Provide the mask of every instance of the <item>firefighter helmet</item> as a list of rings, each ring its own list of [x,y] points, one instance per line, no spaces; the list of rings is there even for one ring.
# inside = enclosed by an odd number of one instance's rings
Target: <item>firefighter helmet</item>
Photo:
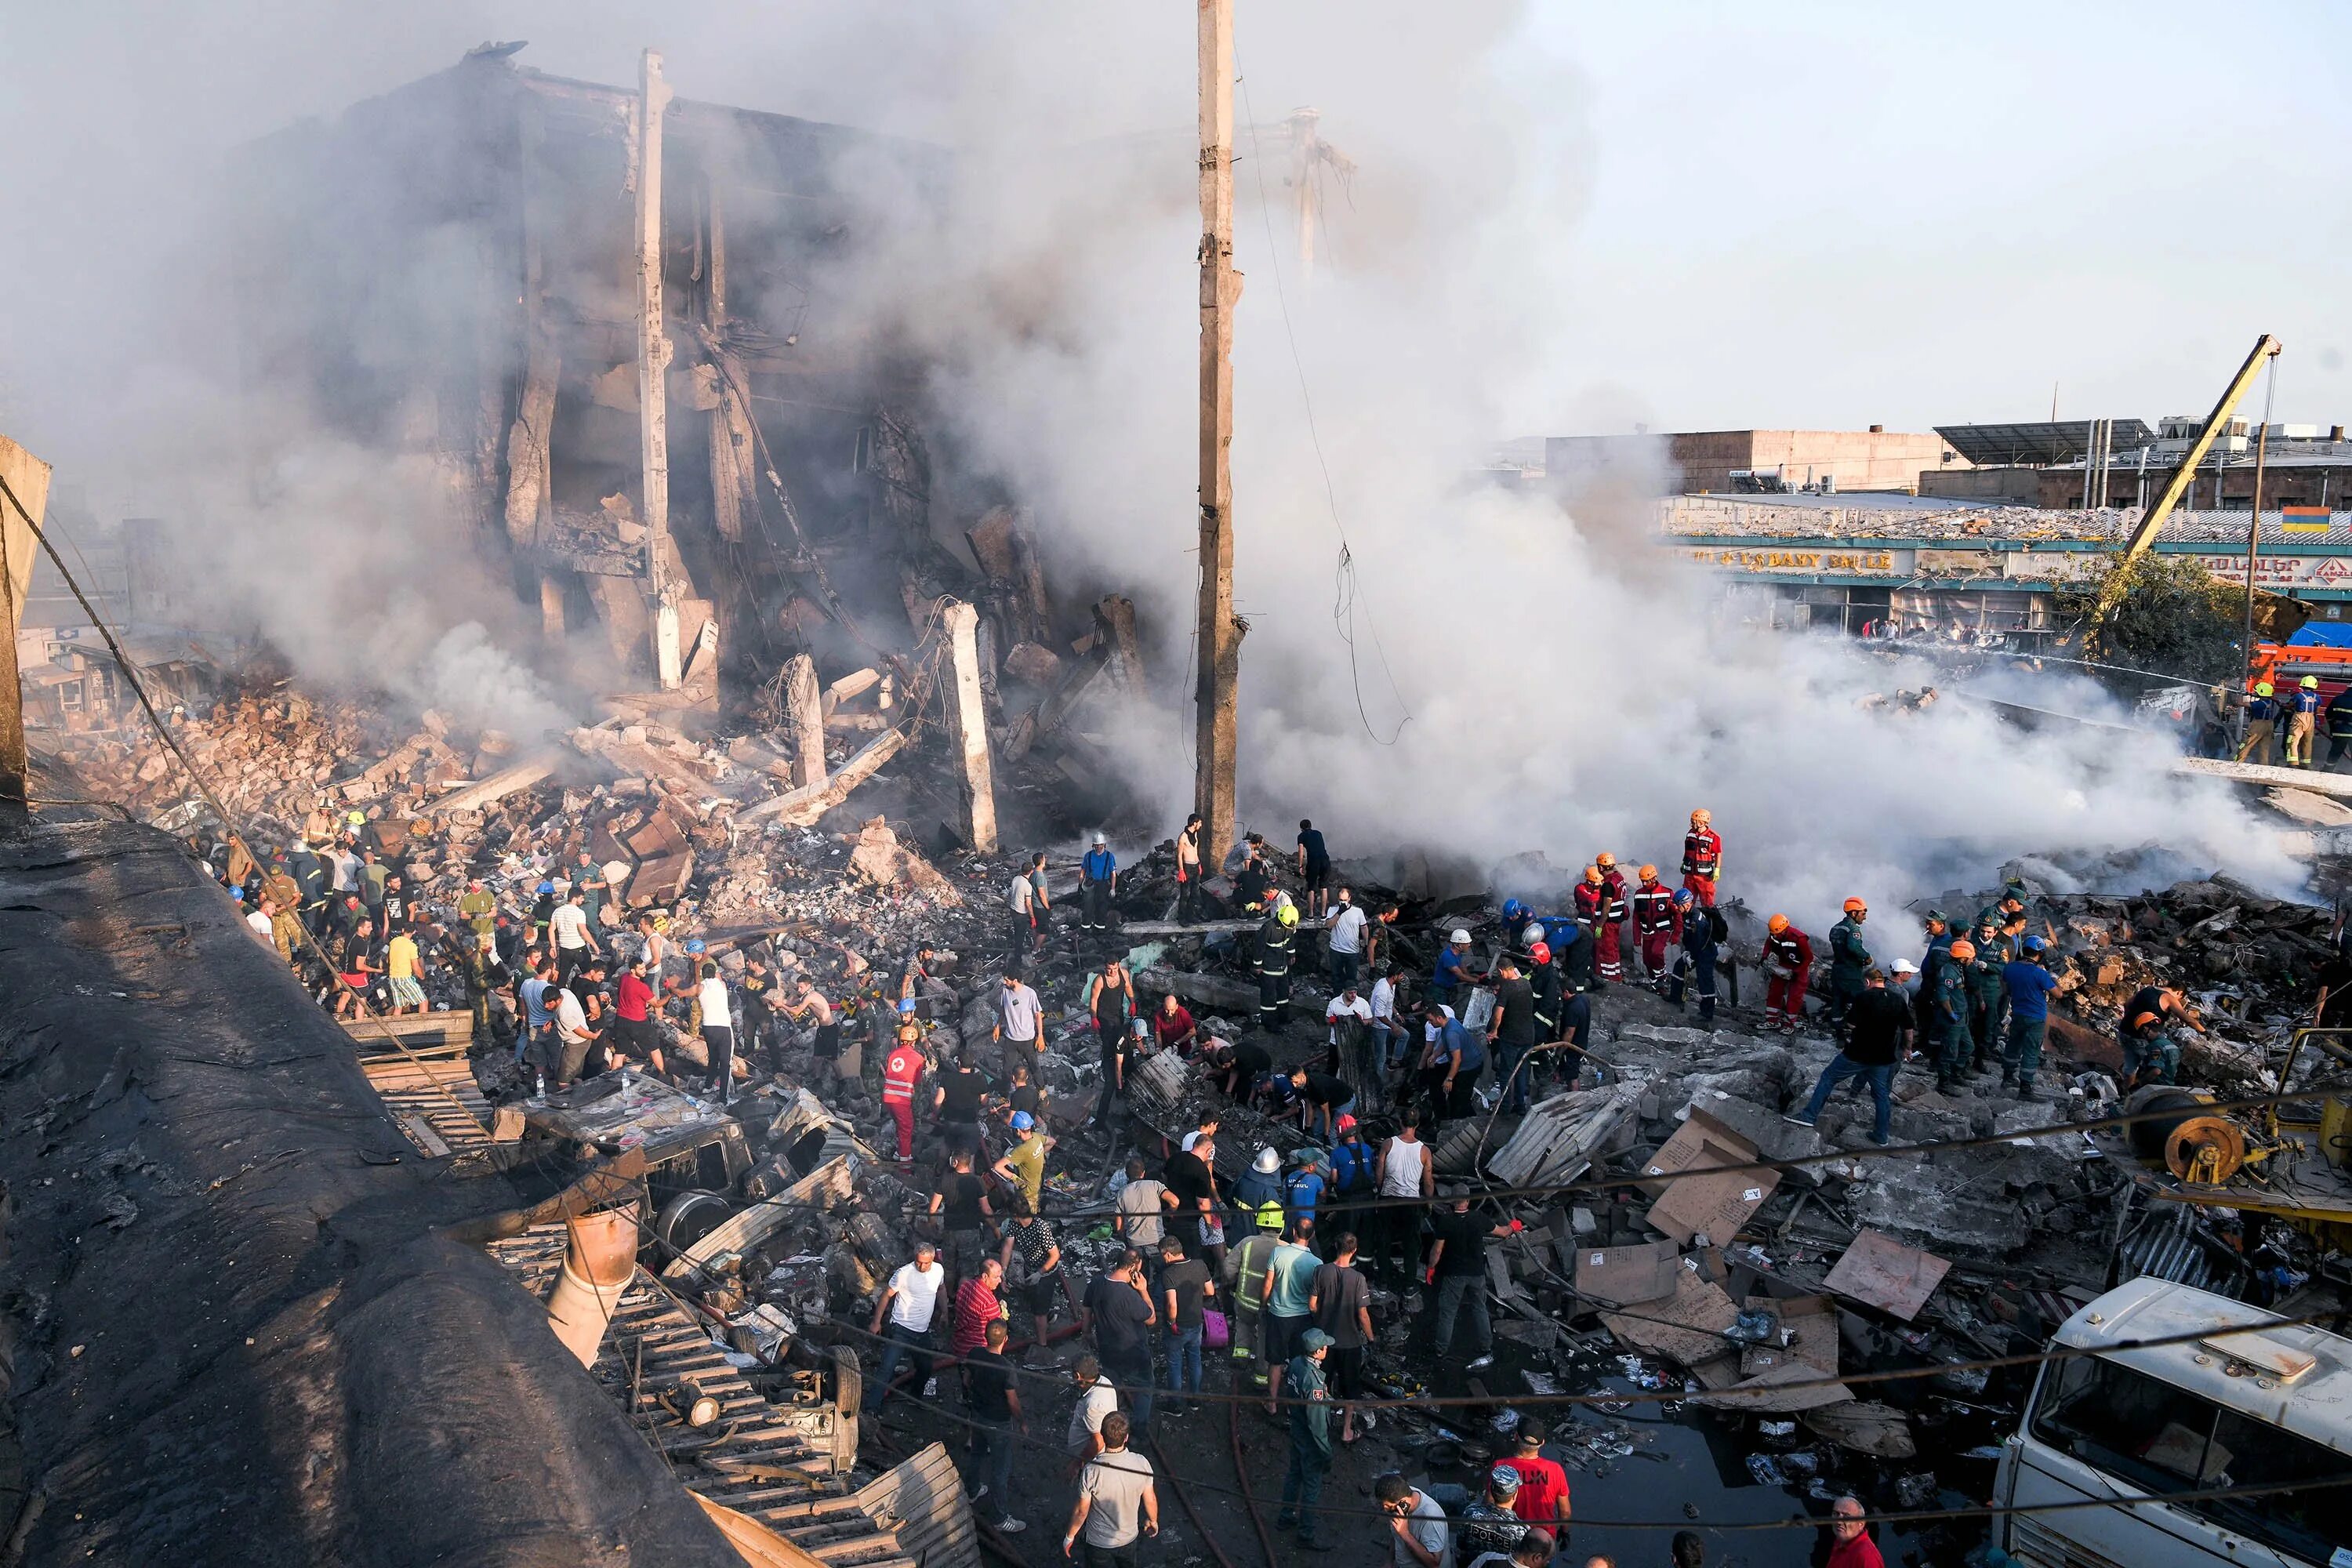
[[[2300,687],[2304,689],[2314,690],[2317,689],[2319,684],[2315,675],[2306,675],[2301,679]]]
[[[1596,864],[1602,869],[1612,868],[1616,864],[1616,858],[1612,852],[1602,851],[1596,856]]]
[[[1781,913],[1775,913],[1768,919],[1768,930],[1772,933],[1777,934],[1789,929],[1790,923],[1788,917]]]
[[[1973,961],[1976,956],[1976,949],[1973,943],[1964,938],[1954,942],[1948,950],[1950,957],[1955,960],[1963,963]]]
[[[1551,950],[1548,943],[1538,941],[1530,948],[1530,959],[1538,965],[1549,963],[1551,960],[1552,954]]]
[[[2254,689],[2255,695],[2262,697],[2271,697],[2273,693],[2274,688],[2270,681],[2265,680],[2257,683]]]
[[[1299,914],[1296,906],[1286,901],[1279,906],[1276,915],[1278,922],[1286,928],[1296,927],[1299,922]]]
[[[1261,1230],[1278,1233],[1283,1228],[1285,1217],[1282,1205],[1277,1201],[1269,1200],[1257,1207],[1255,1217],[1256,1227]]]
[[[1589,865],[1584,871],[1584,880],[1588,883],[1597,885],[1603,880],[1601,872],[1598,865]]]
[[[1638,876],[1641,881],[1646,883],[1655,881],[1658,874],[1656,866],[1650,864],[1644,864],[1639,868]]]

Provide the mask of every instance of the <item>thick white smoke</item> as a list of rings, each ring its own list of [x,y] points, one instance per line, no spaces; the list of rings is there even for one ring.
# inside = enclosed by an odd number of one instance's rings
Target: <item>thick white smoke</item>
[[[1237,255],[1248,279],[1238,326],[1238,604],[1253,627],[1244,647],[1244,814],[1270,831],[1312,816],[1344,856],[1405,843],[1492,860],[1535,848],[1571,872],[1599,848],[1672,866],[1688,809],[1708,805],[1729,844],[1730,885],[1819,929],[1849,892],[1882,906],[1985,879],[2018,852],[2162,846],[2278,883],[2294,873],[2223,792],[2174,783],[2158,751],[2102,731],[2029,738],[1956,704],[1900,723],[1859,712],[1855,698],[1906,679],[1837,646],[1716,629],[1705,577],[1669,567],[1622,497],[1559,505],[1464,482],[1497,437],[1588,427],[1635,367],[1595,362],[1574,325],[1610,307],[1590,294],[1580,228],[1599,149],[1642,128],[1595,123],[1585,82],[1529,34],[1533,7],[1326,3],[1241,7]],[[1195,530],[1192,13],[1187,8],[1024,4],[880,5],[852,13],[517,3],[492,19],[455,0],[403,9],[379,53],[315,31],[292,37],[341,72],[345,100],[438,67],[485,35],[535,37],[527,64],[617,82],[630,78],[639,45],[662,46],[681,93],[931,139],[955,153],[943,207],[919,199],[887,170],[862,171],[873,211],[823,297],[856,313],[825,331],[867,331],[934,363],[929,416],[941,440],[1016,493],[1045,535],[1062,581],[1123,588],[1143,606],[1166,712],[1138,721],[1122,758],[1172,818],[1190,794],[1185,719]],[[317,442],[289,416],[262,465],[262,493],[239,493],[250,455],[213,442],[203,510],[241,580],[278,584],[253,610],[308,669],[404,682],[424,700],[521,689],[527,730],[538,701],[498,650],[527,647],[528,611],[464,557],[436,476]],[[1318,270],[1301,275],[1286,116],[1307,102],[1357,174],[1327,177]],[[152,444],[171,421],[153,408],[129,431],[140,471],[161,471]],[[278,122],[233,94],[249,136]],[[163,240],[117,223],[114,237],[168,256]],[[82,421],[82,452],[102,450],[100,420]],[[272,59],[296,47],[270,23]],[[138,356],[112,335],[109,363]]]

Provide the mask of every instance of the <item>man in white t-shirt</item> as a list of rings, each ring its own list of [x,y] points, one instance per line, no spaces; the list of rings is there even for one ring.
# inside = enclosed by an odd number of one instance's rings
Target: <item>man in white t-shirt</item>
[[[1329,979],[1332,989],[1336,992],[1353,985],[1358,977],[1368,919],[1363,910],[1353,904],[1351,889],[1342,887],[1338,893],[1339,902],[1330,919],[1328,939]]]
[[[1352,1073],[1359,1084],[1379,1084],[1385,1063],[1385,1047],[1378,1044],[1370,1032],[1372,1006],[1350,980],[1327,1005],[1326,1016],[1333,1072]]]
[[[245,915],[245,921],[263,945],[271,945],[273,941],[273,906],[268,899]]]
[[[937,1371],[929,1351],[937,1304],[947,1271],[938,1261],[936,1242],[918,1238],[914,1260],[895,1271],[873,1314],[868,1332],[885,1341],[875,1381],[866,1391],[864,1407],[878,1411],[886,1398],[901,1361],[910,1361],[927,1382]]]
[[[1101,1425],[1106,1417],[1118,1411],[1118,1395],[1115,1384],[1101,1372],[1098,1357],[1091,1353],[1082,1355],[1073,1369],[1073,1380],[1081,1392],[1071,1415],[1066,1435],[1066,1447],[1073,1460],[1073,1471],[1102,1450]]]
[[[583,907],[584,893],[575,886],[550,916],[550,926],[555,939],[559,961],[559,983],[568,986],[592,952],[603,951]]]
[[[1370,994],[1370,1030],[1374,1039],[1381,1045],[1385,1064],[1391,1069],[1400,1065],[1407,1052],[1407,1037],[1397,1023],[1397,990],[1402,970],[1391,963],[1375,980]]]

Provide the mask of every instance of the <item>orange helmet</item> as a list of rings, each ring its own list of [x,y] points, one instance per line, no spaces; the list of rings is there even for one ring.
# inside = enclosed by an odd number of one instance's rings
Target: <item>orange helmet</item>
[[[1787,930],[1790,923],[1786,914],[1775,913],[1768,920],[1768,929],[1771,933],[1777,934]]]
[[[1973,943],[1964,939],[1953,942],[1949,949],[1949,955],[1955,960],[1965,963],[1974,960],[1976,953],[1976,949]]]
[[[1604,869],[1613,868],[1617,862],[1613,853],[1604,851],[1597,855],[1596,863],[1598,867]]]
[[[1584,871],[1584,879],[1586,882],[1592,884],[1600,884],[1603,879],[1601,871],[1598,866],[1588,866]]]
[[[1866,906],[1864,900],[1857,897],[1850,897],[1843,901],[1843,910],[1848,913],[1863,912],[1866,910]]]
[[[1651,864],[1645,864],[1639,868],[1638,875],[1641,881],[1646,883],[1655,881],[1658,876],[1657,868]]]
[[[1696,808],[1690,815],[1690,821],[1694,826],[1705,826],[1711,824],[1711,812],[1706,808]]]

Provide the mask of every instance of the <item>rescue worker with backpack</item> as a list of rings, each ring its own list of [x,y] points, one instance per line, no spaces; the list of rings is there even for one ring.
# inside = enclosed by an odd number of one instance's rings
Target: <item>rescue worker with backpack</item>
[[[1720,945],[1728,939],[1728,928],[1722,914],[1711,905],[1700,905],[1696,893],[1687,886],[1675,893],[1675,900],[1682,910],[1681,955],[1676,961],[1668,997],[1678,1009],[1683,1005],[1686,985],[1697,1000],[1699,1022],[1711,1025],[1716,1013],[1716,969]]]
[[[1279,1199],[1269,1199],[1252,1210],[1253,1231],[1228,1253],[1220,1287],[1235,1306],[1234,1319],[1230,1327],[1232,1360],[1257,1362],[1252,1381],[1261,1389],[1268,1385],[1268,1370],[1261,1353],[1262,1333],[1266,1303],[1265,1285],[1271,1259],[1284,1226],[1284,1208]]]
[[[1848,897],[1843,904],[1843,917],[1830,932],[1832,964],[1829,1013],[1833,1030],[1843,1038],[1842,1028],[1847,1008],[1866,990],[1866,974],[1874,963],[1861,931],[1867,916],[1866,902],[1858,897]]]

